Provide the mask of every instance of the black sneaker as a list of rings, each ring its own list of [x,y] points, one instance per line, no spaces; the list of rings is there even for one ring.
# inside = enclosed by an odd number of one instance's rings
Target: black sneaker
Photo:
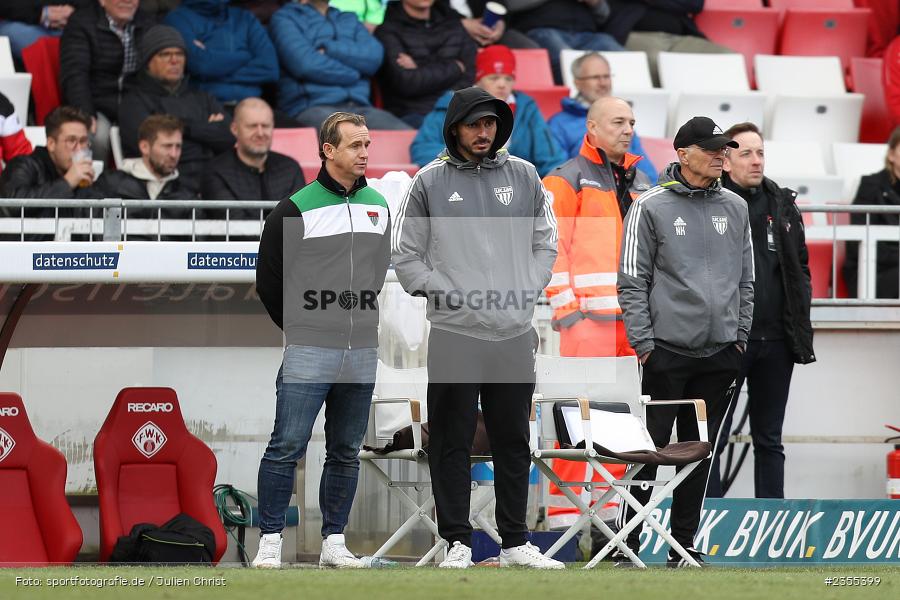
[[[611,555],[611,559],[615,568],[633,568],[637,566],[623,551],[617,548]],[[635,547],[628,543],[628,547],[633,551],[635,555],[639,555],[639,547]]]
[[[668,555],[667,567],[672,568],[685,568],[694,567],[679,554],[670,548]],[[702,557],[706,555],[691,546],[685,546],[684,548],[689,555],[698,563],[701,568],[707,566]]]

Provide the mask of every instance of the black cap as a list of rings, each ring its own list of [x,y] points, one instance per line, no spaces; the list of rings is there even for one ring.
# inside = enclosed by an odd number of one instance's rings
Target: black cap
[[[140,56],[141,64],[144,65],[159,52],[167,48],[178,48],[186,52],[186,47],[183,38],[177,29],[164,25],[155,25],[145,32],[140,43]]]
[[[464,125],[469,125],[486,116],[491,116],[499,120],[499,116],[496,110],[492,105],[488,104],[489,105],[477,105],[467,114],[460,120]]]
[[[692,118],[679,128],[673,141],[674,149],[684,148],[695,145],[707,150],[718,150],[725,146],[738,148],[739,144],[724,134],[722,130],[715,124],[713,120],[707,117],[698,116]]]

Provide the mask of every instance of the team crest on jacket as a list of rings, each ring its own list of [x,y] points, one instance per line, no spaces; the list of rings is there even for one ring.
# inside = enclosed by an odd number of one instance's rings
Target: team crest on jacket
[[[372,225],[375,226],[378,224],[379,218],[379,213],[376,211],[367,211],[367,214]]]
[[[0,427],[0,462],[10,455],[16,444],[15,439]]]
[[[495,195],[499,202],[505,206],[507,206],[511,203],[513,196],[513,188],[510,186],[505,186],[503,187],[495,187],[494,190]]]
[[[724,235],[727,230],[728,224],[727,217],[723,216],[712,216],[711,218],[715,229],[720,235]]]
[[[167,441],[167,438],[163,431],[152,421],[148,421],[137,430],[132,438],[132,442],[139,452],[149,459],[154,455],[160,451]]]

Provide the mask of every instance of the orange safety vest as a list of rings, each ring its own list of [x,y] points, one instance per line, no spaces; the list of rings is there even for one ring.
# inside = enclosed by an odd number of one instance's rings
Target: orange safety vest
[[[570,326],[586,315],[621,315],[616,288],[619,255],[622,237],[623,219],[616,194],[616,178],[604,152],[590,144],[586,136],[578,156],[571,159],[543,178],[544,187],[552,194],[554,211],[558,225],[558,255],[546,293],[553,312],[553,327],[562,328]],[[644,174],[636,173],[629,192],[633,199],[649,187]],[[623,161],[626,171],[636,171],[635,166],[641,156],[626,154]]]

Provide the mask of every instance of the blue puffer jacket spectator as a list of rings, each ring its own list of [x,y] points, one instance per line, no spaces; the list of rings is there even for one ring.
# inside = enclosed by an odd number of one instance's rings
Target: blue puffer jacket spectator
[[[562,111],[550,118],[548,125],[555,139],[565,152],[568,158],[572,158],[578,155],[585,136],[587,132],[586,121],[588,110],[586,105],[574,98],[563,98],[562,103]],[[658,172],[643,149],[637,131],[632,138],[628,153],[638,155],[644,158],[637,163],[637,168],[648,176],[652,185],[658,180]]]
[[[507,148],[510,154],[524,159],[534,164],[538,172],[542,177],[555,167],[563,163],[567,158],[553,137],[533,99],[520,92],[515,92],[514,118],[514,127]],[[426,117],[416,136],[410,149],[411,158],[417,164],[422,166],[435,159],[445,145],[443,134],[444,121],[453,92],[447,92],[438,99],[434,108]]]
[[[178,30],[186,42],[187,52],[187,70],[194,85],[210,93],[223,103],[238,102],[248,97],[261,96],[263,84],[277,81],[279,76],[278,61],[274,47],[262,25],[248,10],[228,6],[229,0],[182,0],[180,6],[166,16],[164,22]]]
[[[329,7],[324,16],[311,5],[294,3],[285,6],[275,13],[270,22],[270,31],[283,71],[278,87],[279,108],[293,116],[314,105],[340,105],[348,103],[370,106],[370,77],[376,73],[382,62],[383,47],[365,28],[354,14]]]

